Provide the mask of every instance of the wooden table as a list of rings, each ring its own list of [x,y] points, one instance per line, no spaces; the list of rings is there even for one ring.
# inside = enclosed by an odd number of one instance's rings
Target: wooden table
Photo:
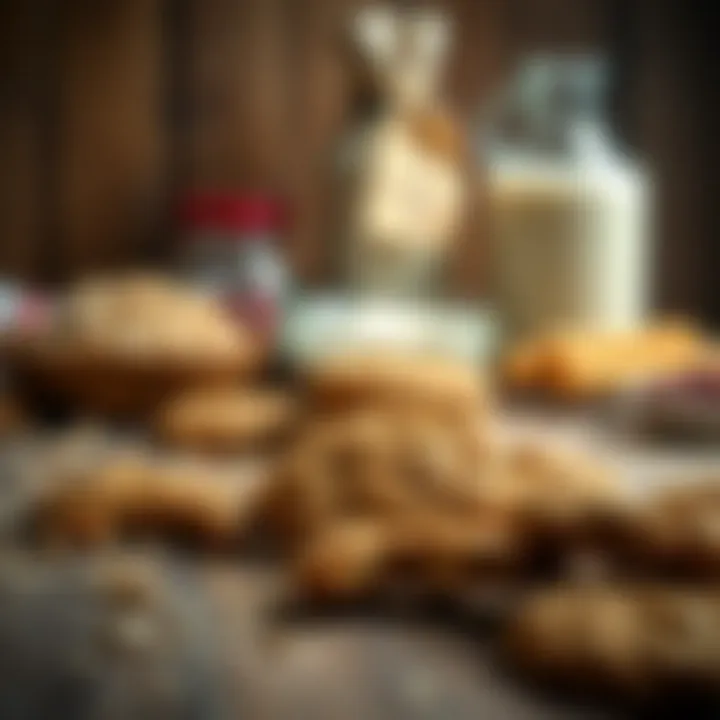
[[[628,710],[563,701],[531,689],[507,672],[499,658],[495,638],[499,627],[485,618],[441,612],[405,614],[401,612],[347,614],[341,617],[300,617],[282,610],[283,576],[276,567],[238,558],[213,559],[186,558],[182,562],[184,580],[169,593],[187,601],[192,661],[187,672],[194,693],[193,710],[182,717],[264,720],[376,720],[393,719],[450,720],[515,720],[551,718],[602,718],[628,715]],[[687,451],[651,449],[613,436],[596,423],[577,417],[522,413],[507,415],[506,424],[517,432],[544,435],[589,448],[617,466],[637,489],[707,473],[720,473],[720,450]],[[3,508],[6,527],[20,505],[12,488],[33,486],[41,481],[27,477],[15,483],[7,466],[3,473]],[[27,440],[5,450],[16,459],[39,455],[36,442]],[[657,707],[647,716],[661,717]],[[691,717],[701,717],[699,708]],[[14,535],[6,528],[6,539]]]

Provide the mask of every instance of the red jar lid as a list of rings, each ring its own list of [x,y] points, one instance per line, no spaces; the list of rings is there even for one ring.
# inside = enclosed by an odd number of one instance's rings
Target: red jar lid
[[[286,214],[284,205],[278,198],[266,195],[258,195],[224,192],[195,192],[185,196],[180,203],[179,216],[184,226],[189,229],[231,232],[239,234],[276,231],[282,228],[286,221]]]

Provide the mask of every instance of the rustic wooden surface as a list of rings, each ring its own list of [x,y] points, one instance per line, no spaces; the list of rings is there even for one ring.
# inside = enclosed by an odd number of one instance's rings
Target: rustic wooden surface
[[[402,608],[309,616],[289,607],[282,571],[271,564],[240,558],[203,559],[167,554],[158,576],[170,596],[182,600],[185,623],[178,657],[186,658],[172,671],[190,673],[193,679],[175,699],[185,709],[176,717],[281,720],[368,720],[397,718],[437,720],[464,720],[472,718],[519,720],[624,717],[638,710],[564,700],[531,689],[508,672],[498,656],[496,638],[502,622],[473,610],[461,612],[408,612]],[[597,423],[565,415],[529,414],[525,412],[505,418],[512,430],[589,448],[617,466],[638,490],[720,472],[720,450],[655,450],[603,429]],[[36,489],[42,486],[46,461],[40,448],[54,446],[53,462],[72,462],[97,446],[98,436],[86,431],[59,446],[48,438],[20,437],[4,447],[2,473],[2,548],[18,546],[13,526]],[[19,686],[4,686],[0,676],[0,701],[17,700]],[[127,690],[137,703],[148,701],[141,684]],[[69,647],[86,641],[87,627],[65,641]],[[0,603],[0,643],[3,629],[15,616],[4,612]],[[2,718],[32,720],[41,716],[1,714]],[[22,642],[12,656],[28,662]],[[52,566],[62,561],[44,557],[41,561]],[[136,706],[126,704],[112,717],[125,718],[121,709]],[[648,717],[661,717],[656,708]]]
[[[267,571],[217,567],[206,570],[202,581],[218,611],[218,621],[223,623],[222,643],[228,651],[233,697],[245,717],[278,720],[388,720],[395,718],[434,720],[469,720],[473,718],[532,720],[612,717],[610,708],[591,708],[586,704],[569,703],[531,691],[503,668],[496,641],[499,627],[469,615],[461,617],[444,612],[427,612],[409,620],[405,612],[377,613],[366,611],[341,615],[288,616],[275,610],[281,597],[282,579]]]

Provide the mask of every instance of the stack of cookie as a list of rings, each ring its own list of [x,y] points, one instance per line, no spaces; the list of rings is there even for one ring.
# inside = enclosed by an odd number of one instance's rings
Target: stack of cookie
[[[454,593],[474,582],[532,570],[587,534],[625,503],[614,477],[590,459],[532,444],[502,441],[493,434],[491,401],[488,391],[472,368],[446,361],[394,356],[356,356],[333,359],[311,372],[306,385],[309,419],[281,458],[265,509],[274,533],[285,540],[296,560],[295,575],[299,588],[312,597],[347,598],[379,593],[402,577],[405,584],[431,592]]]
[[[508,619],[507,648],[516,664],[534,674],[576,684],[584,680],[611,687],[655,690],[666,685],[694,683],[705,689],[716,687],[720,671],[717,583],[720,579],[720,484],[715,478],[642,497],[628,495],[618,480],[594,459],[535,444],[499,441],[492,432],[489,395],[469,370],[417,359],[353,357],[317,369],[309,378],[307,401],[315,411],[282,460],[265,510],[291,548],[293,586],[312,601],[343,601],[409,591],[462,600],[479,584],[485,588],[500,580],[534,577],[546,589],[530,596]],[[592,584],[577,575],[576,559],[594,560]]]
[[[68,471],[56,471],[58,483],[49,482],[37,512],[43,532],[55,540],[76,544],[97,545],[137,531],[192,536],[206,544],[225,545],[242,535],[254,485],[252,469],[224,468],[223,463],[197,457],[206,454],[245,455],[247,451],[266,450],[282,440],[295,421],[295,403],[284,395],[260,389],[254,383],[264,367],[264,359],[255,338],[211,298],[169,278],[156,275],[136,274],[83,281],[60,298],[46,326],[13,337],[12,356],[15,371],[44,403],[58,401],[72,411],[104,420],[122,418],[150,426],[152,439],[167,447],[159,453],[142,441],[127,458],[115,433],[108,433],[114,449],[100,447],[104,432],[93,438],[98,445],[92,461]],[[0,406],[0,432],[17,421],[13,407]]]
[[[14,368],[23,388],[31,388],[43,402],[59,400],[72,410],[101,417],[149,420],[156,438],[171,446],[207,453],[239,453],[258,446],[264,447],[282,438],[295,419],[295,406],[286,396],[252,387],[266,364],[258,342],[237,320],[228,316],[218,302],[162,275],[131,275],[84,281],[61,297],[47,327],[16,335],[11,349]]]
[[[588,681],[611,687],[655,689],[676,682],[716,688],[720,674],[717,592],[720,575],[720,483],[717,478],[640,498],[627,495],[619,479],[595,459],[543,444],[496,435],[491,394],[474,369],[445,360],[384,355],[338,357],[312,368],[296,397],[233,386],[188,387],[166,399],[153,416],[156,435],[171,445],[213,453],[269,447],[272,473],[245,479],[232,466],[224,475],[197,458],[192,462],[147,456],[106,458],[49,489],[38,501],[40,526],[50,540],[93,546],[137,533],[189,537],[207,547],[236,547],[250,528],[260,525],[287,550],[287,580],[306,601],[323,603],[371,598],[432,596],[462,602],[480,589],[519,580],[524,595],[528,579],[545,588],[525,601],[509,618],[506,648],[515,664],[534,675],[575,684]],[[577,559],[593,559],[594,584],[577,583]]]

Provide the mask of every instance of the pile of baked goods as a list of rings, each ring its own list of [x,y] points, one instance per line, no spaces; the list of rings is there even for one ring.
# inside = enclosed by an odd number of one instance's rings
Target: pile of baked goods
[[[529,567],[553,545],[580,532],[594,516],[601,517],[622,498],[610,475],[598,465],[572,453],[527,443],[507,441],[495,436],[489,395],[474,372],[447,362],[395,357],[368,361],[361,357],[335,359],[315,372],[307,389],[309,407],[316,408],[281,460],[269,496],[267,515],[296,558],[296,576],[303,592],[338,598],[376,593],[403,574],[433,592]]]
[[[185,388],[235,382],[257,373],[262,361],[257,343],[213,301],[170,279],[148,275],[131,275],[82,282],[61,298],[46,325],[29,333],[21,333],[13,339],[10,350],[15,372],[23,377],[26,385],[62,399],[81,409],[106,413],[133,415],[152,409],[159,402]]]
[[[716,590],[720,581],[720,477],[643,497],[632,495],[619,476],[592,456],[499,433],[491,389],[473,368],[450,360],[387,353],[338,355],[311,367],[294,391],[267,391],[246,384],[262,367],[262,358],[251,338],[212,303],[168,281],[138,277],[79,286],[66,298],[46,333],[18,345],[17,361],[80,407],[135,413],[165,448],[195,452],[195,460],[181,462],[164,456],[109,456],[51,486],[39,498],[35,515],[41,534],[51,542],[92,547],[136,534],[190,535],[206,546],[234,548],[255,529],[282,550],[283,566],[295,594],[308,602],[327,603],[402,594],[460,600],[475,588],[506,582],[553,586],[522,604],[508,621],[508,649],[518,665],[538,675],[573,682],[585,676],[621,687],[637,683],[660,687],[667,679],[691,679],[706,688],[717,687],[720,675],[720,620]],[[635,373],[681,367],[698,353],[695,333],[682,326],[667,326],[639,338],[561,338],[520,352],[509,369],[516,384],[547,387],[566,395],[592,395],[624,381]],[[251,481],[214,471],[197,455],[256,454],[261,449],[266,463],[262,478]],[[591,589],[577,583],[578,561],[592,559],[597,585]]]

